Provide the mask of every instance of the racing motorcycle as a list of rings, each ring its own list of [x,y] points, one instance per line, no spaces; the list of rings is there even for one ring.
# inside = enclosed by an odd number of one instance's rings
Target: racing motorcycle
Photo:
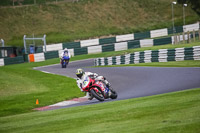
[[[66,68],[69,62],[69,56],[65,56],[61,58],[61,66],[62,68]]]
[[[102,81],[96,80],[87,76],[88,77],[85,77],[82,87],[83,91],[89,92],[90,94],[100,101],[104,101],[104,100],[109,98],[114,99],[118,98],[117,97],[117,92],[112,89],[114,88],[108,87],[110,88],[106,87],[106,86]]]

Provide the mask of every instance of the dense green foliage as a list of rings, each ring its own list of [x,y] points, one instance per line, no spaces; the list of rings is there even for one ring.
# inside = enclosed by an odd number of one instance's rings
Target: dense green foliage
[[[35,37],[46,35],[48,44],[53,43],[67,42],[93,38],[105,37],[110,36],[124,34],[141,32],[150,30],[163,28],[172,27],[171,16],[171,0],[144,0],[146,1],[138,0],[83,0],[74,3],[70,2],[60,2],[57,4],[47,4],[26,6],[14,7],[16,8],[10,7],[0,8],[0,27],[1,31],[0,34],[0,38],[3,38],[5,41],[5,45],[23,46],[23,35],[26,35],[31,38],[34,33]],[[196,23],[199,19],[199,16],[188,6],[185,10],[186,14],[186,24]],[[177,26],[183,25],[182,10],[182,5],[177,4],[174,8],[174,12],[175,24]]]
[[[198,0],[178,0],[178,3],[183,4],[189,3],[194,11],[200,16],[200,1]]]

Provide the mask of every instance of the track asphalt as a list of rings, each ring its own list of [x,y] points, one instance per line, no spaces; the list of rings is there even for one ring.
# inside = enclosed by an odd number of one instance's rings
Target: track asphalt
[[[59,64],[47,66],[34,68],[34,69],[49,73],[67,76],[67,77],[76,78],[75,72],[77,68],[82,68],[86,71],[97,73],[106,77],[118,94],[118,98],[115,100],[120,100],[134,98],[161,94],[170,92],[179,91],[187,89],[200,88],[200,67],[195,67],[191,68],[187,67],[179,67],[181,68],[175,67],[90,67],[94,65],[94,61],[95,60],[91,59],[86,60],[70,62],[67,68],[61,68],[61,65]],[[67,104],[63,106],[56,106],[55,108],[64,108],[76,106],[94,104],[98,103],[102,103],[95,99],[90,101],[84,100],[80,102],[74,102],[74,104]],[[40,110],[48,110],[55,109],[51,107],[52,108],[45,108]],[[104,102],[111,101],[115,101],[110,99]]]

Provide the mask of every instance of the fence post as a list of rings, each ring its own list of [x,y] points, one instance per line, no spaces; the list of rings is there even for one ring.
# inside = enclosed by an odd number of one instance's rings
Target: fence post
[[[183,31],[183,42],[185,45],[185,33]]]
[[[176,33],[175,35],[175,43],[176,45],[178,41],[178,37]]]
[[[46,35],[44,35],[43,39],[45,50],[46,53]]]
[[[178,34],[178,39],[179,43],[178,41],[179,45],[181,42],[181,37],[180,39],[181,34]]]
[[[176,41],[176,37],[174,33],[173,39],[174,37],[174,44],[173,42],[174,46],[176,43],[175,39]]]
[[[179,34],[177,34],[176,38],[177,36],[177,44],[179,44]]]
[[[187,34],[188,38],[188,43],[190,43],[190,34],[188,30]]]
[[[6,46],[4,45],[4,41],[5,40],[1,39],[2,47]]]
[[[200,39],[200,28],[198,32],[199,34],[199,41]]]
[[[195,43],[195,30],[193,30],[193,40]]]
[[[174,40],[175,44],[177,44],[177,34],[174,35],[175,39]]]
[[[27,51],[26,46],[26,36],[25,34],[23,38],[24,44],[24,51],[26,55],[27,53],[26,49]]]

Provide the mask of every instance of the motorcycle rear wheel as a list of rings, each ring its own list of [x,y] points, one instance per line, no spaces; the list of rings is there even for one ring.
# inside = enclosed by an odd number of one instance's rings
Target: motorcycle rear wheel
[[[94,97],[100,101],[104,101],[104,97],[101,91],[97,92],[93,89],[89,92],[94,96]]]

